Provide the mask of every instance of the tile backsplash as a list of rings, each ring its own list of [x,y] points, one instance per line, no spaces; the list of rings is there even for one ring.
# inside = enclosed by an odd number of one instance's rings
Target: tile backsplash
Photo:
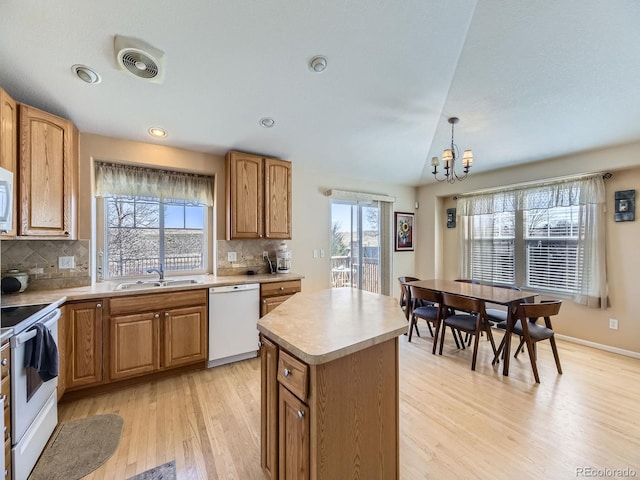
[[[217,242],[217,275],[223,276],[232,275],[242,275],[246,274],[247,270],[252,270],[256,273],[269,273],[269,266],[262,256],[263,251],[268,251],[271,261],[275,264],[277,249],[282,240],[233,240],[227,241],[221,240]],[[228,260],[228,253],[236,252],[236,261],[232,262]]]
[[[90,271],[90,240],[1,240],[1,266],[2,276],[8,269],[16,269],[29,273],[29,281],[28,290],[42,290],[86,286],[91,284]],[[66,269],[59,269],[58,257],[74,257],[75,267]]]

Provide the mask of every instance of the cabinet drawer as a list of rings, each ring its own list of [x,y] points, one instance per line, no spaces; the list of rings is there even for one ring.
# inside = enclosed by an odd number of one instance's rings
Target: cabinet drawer
[[[109,300],[110,315],[136,314],[148,311],[153,311],[163,309],[187,307],[207,304],[208,289],[194,289],[168,293],[148,293],[130,296],[114,297]]]
[[[264,297],[270,296],[289,295],[296,293],[301,291],[301,280],[293,280],[291,281],[285,281],[279,282],[265,283],[261,284],[261,296]]]
[[[279,354],[277,380],[280,383],[293,393],[301,400],[305,401],[308,393],[308,366],[302,362],[285,352],[281,350]]]
[[[8,342],[2,348],[0,356],[0,378],[4,379],[9,373],[10,369],[10,350]]]

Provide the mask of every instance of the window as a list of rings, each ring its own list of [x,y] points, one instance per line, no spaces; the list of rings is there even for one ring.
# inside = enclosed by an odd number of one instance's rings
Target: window
[[[207,176],[114,164],[96,162],[96,196],[103,199],[98,210],[103,217],[104,233],[104,243],[100,246],[102,258],[98,262],[98,276],[106,279],[146,274],[148,268],[157,268],[161,265],[166,272],[181,272],[202,273],[207,269],[208,238],[213,238],[209,233],[208,210],[213,204],[213,179]]]
[[[554,183],[460,198],[458,204],[460,216],[461,277],[492,283],[521,286],[526,289],[544,291],[574,296],[580,304],[606,306],[606,283],[604,261],[604,186],[601,176],[593,176],[581,180],[561,181]]]
[[[161,265],[166,272],[185,271],[205,271],[206,211],[205,206],[196,202],[183,200],[125,196],[110,196],[105,199],[105,230],[107,238],[105,249],[105,255],[107,263],[106,278],[141,275],[151,268]]]

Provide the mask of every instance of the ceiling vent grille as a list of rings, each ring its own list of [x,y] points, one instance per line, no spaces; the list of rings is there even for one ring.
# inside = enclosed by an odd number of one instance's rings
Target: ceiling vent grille
[[[155,83],[162,83],[164,80],[165,56],[163,52],[140,40],[124,36],[116,35],[114,45],[117,63],[123,70],[138,78]]]

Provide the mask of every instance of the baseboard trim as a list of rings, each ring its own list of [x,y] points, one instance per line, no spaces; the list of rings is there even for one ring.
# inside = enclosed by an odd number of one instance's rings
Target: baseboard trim
[[[622,355],[638,359],[640,359],[640,352],[637,352],[623,349],[581,339],[556,333],[555,337],[569,342],[578,344],[606,351],[613,353]]]

